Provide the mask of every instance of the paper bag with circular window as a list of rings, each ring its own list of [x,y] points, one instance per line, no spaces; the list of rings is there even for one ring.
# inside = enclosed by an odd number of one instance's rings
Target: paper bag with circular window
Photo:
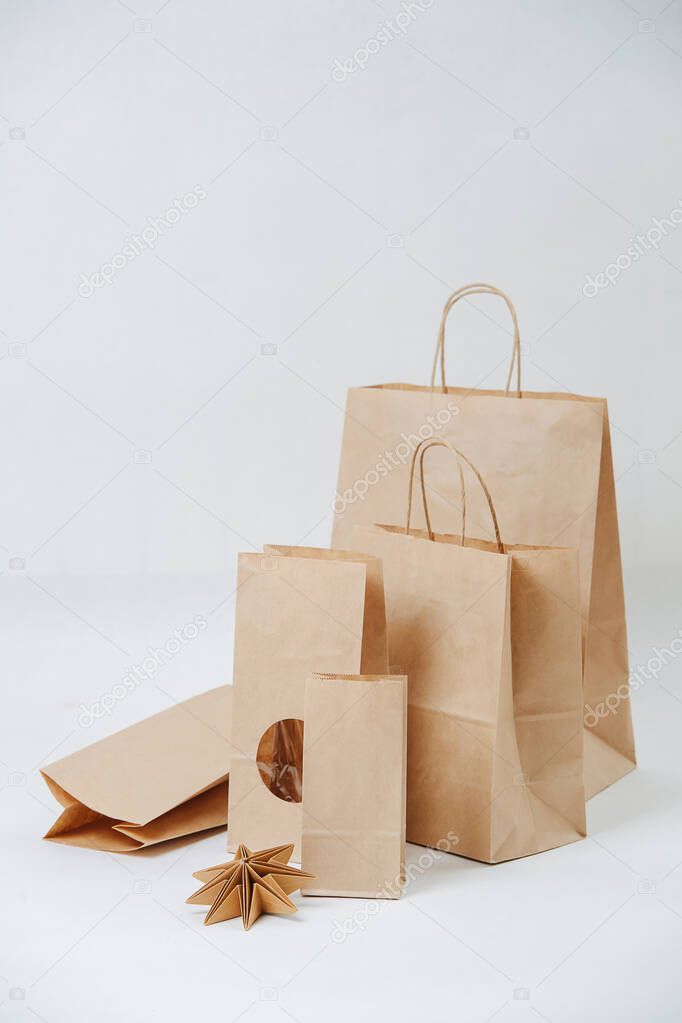
[[[293,858],[300,861],[303,725],[306,678],[312,673],[377,674],[388,671],[383,577],[380,560],[369,555],[313,548],[265,546],[263,554],[243,553],[239,555],[235,632],[233,716],[232,738],[235,750],[230,765],[228,848],[232,852],[241,841],[253,849],[294,842]]]

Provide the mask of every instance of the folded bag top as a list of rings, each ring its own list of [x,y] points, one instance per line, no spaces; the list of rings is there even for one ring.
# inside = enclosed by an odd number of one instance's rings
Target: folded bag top
[[[634,768],[635,756],[629,699],[626,694],[612,714],[589,713],[591,709],[604,707],[612,694],[626,692],[629,672],[622,573],[607,400],[558,391],[532,392],[522,389],[520,328],[516,311],[508,295],[492,285],[477,283],[456,290],[446,301],[440,320],[430,385],[388,383],[352,388],[348,393],[332,537],[333,546],[349,547],[354,526],[393,521],[406,489],[409,457],[417,444],[428,437],[448,440],[474,460],[494,497],[501,532],[508,544],[576,547],[579,555],[584,700],[586,712],[585,741],[585,779],[588,798]],[[453,387],[446,382],[445,337],[449,314],[465,299],[487,296],[503,301],[513,324],[512,352],[505,390]],[[435,531],[445,534],[454,493],[451,468],[443,458],[434,458],[430,471],[431,515]],[[471,502],[471,522],[483,521],[484,502],[474,493]]]

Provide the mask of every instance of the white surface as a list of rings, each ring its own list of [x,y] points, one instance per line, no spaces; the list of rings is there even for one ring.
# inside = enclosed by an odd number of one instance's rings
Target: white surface
[[[532,1020],[538,1012],[553,1022],[614,1020],[678,1021],[682,1012],[679,957],[682,940],[682,828],[680,744],[680,669],[674,663],[633,697],[641,767],[588,805],[589,838],[572,846],[507,864],[489,866],[446,855],[420,871],[400,902],[386,903],[340,943],[338,927],[372,904],[359,900],[295,898],[301,909],[295,917],[262,917],[248,934],[238,921],[203,928],[201,908],[183,905],[195,886],[191,871],[226,859],[224,832],[127,856],[112,856],[39,841],[54,818],[56,808],[34,767],[228,675],[229,614],[226,605],[210,616],[225,581],[203,581],[203,592],[184,579],[155,590],[110,581],[100,599],[78,579],[60,587],[60,599],[73,608],[81,608],[139,663],[146,644],[161,644],[191,609],[206,614],[210,626],[144,685],[116,705],[111,717],[88,729],[77,727],[78,701],[93,702],[126,659],[64,609],[26,583],[16,589],[7,624],[19,639],[10,669],[12,722],[3,724],[3,757],[15,772],[0,795],[4,827],[2,881],[4,940],[1,1020],[31,1021],[33,1012],[49,1023],[157,1019],[230,1023],[244,1011],[246,1023],[290,1017],[305,1023],[320,1019],[374,1021],[378,1010],[394,1019],[473,1020]],[[679,629],[672,573],[660,573],[655,581],[661,600],[655,605],[631,595],[635,664],[649,658],[651,645],[663,646]],[[409,860],[415,864],[428,851],[409,845]],[[24,1001],[8,1001],[10,988],[25,989]],[[515,998],[515,990],[529,988],[530,1000]],[[276,1004],[266,1001],[268,987],[276,990]],[[643,579],[635,591],[643,592],[651,582]]]
[[[202,930],[199,912],[183,905],[195,869],[222,858],[222,834],[130,857],[110,857],[40,842],[56,810],[37,773],[38,766],[183,697],[230,679],[235,553],[267,543],[328,542],[345,392],[351,384],[428,378],[439,310],[452,287],[484,279],[508,289],[518,306],[525,349],[525,386],[609,396],[633,665],[646,661],[680,630],[682,467],[681,224],[594,298],[585,298],[582,285],[679,204],[681,172],[682,3],[678,0],[436,3],[342,84],[329,74],[400,9],[381,0],[234,3],[170,1],[157,11],[122,2],[4,3],[0,59],[0,165],[3,304],[0,313],[0,525],[4,699],[0,725],[3,910],[0,1021],[217,1020],[298,1019],[444,1019],[678,1020],[682,1014],[682,827],[679,749],[682,692],[679,664],[672,662],[633,699],[640,769],[589,805],[590,839],[566,849],[493,868],[446,856],[343,943],[333,942],[334,925],[363,907],[350,901],[302,900],[298,917],[263,920],[246,936],[235,923]],[[467,384],[502,381],[510,334],[500,306],[469,303],[452,326],[448,357],[452,379]],[[91,729],[78,724],[79,706],[96,700],[198,613],[210,627]],[[89,299],[77,287],[153,219],[198,185],[207,197]]]

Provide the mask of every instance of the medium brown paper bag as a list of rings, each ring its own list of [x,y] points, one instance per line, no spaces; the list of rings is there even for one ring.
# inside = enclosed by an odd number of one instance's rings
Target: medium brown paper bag
[[[228,849],[234,851],[241,842],[253,848],[295,843],[293,858],[300,861],[301,817],[301,786],[305,682],[310,672],[376,673],[388,670],[382,564],[370,555],[310,548],[267,546],[262,554],[239,554],[234,658],[233,753],[230,768],[230,791]]]
[[[316,877],[301,889],[305,895],[351,896],[373,898],[398,898],[404,881],[406,789],[407,677],[380,675],[313,675],[306,681],[305,716],[302,859],[306,869]]]
[[[149,845],[226,824],[227,816],[227,775],[232,748],[230,743],[232,686],[222,686],[178,704],[53,763],[41,770],[48,787],[65,810],[44,837],[56,842],[110,852],[132,852]]]
[[[521,352],[516,311],[507,296],[488,284],[472,284],[455,292],[447,301],[441,319],[430,387],[394,383],[351,389],[348,394],[332,542],[334,546],[348,547],[354,525],[391,521],[406,489],[408,458],[418,442],[431,436],[449,440],[467,453],[479,468],[494,496],[503,536],[508,543],[576,547],[580,555],[580,582],[583,643],[585,722],[585,785],[588,798],[634,769],[635,757],[629,698],[619,699],[616,711],[600,717],[589,710],[604,704],[609,695],[628,690],[628,657],[622,575],[607,400],[564,393],[521,391]],[[446,387],[444,359],[445,324],[450,310],[462,299],[479,293],[501,297],[506,302],[514,323],[514,347],[505,391]],[[453,495],[453,477],[446,459],[435,458],[429,476],[434,529],[447,531]],[[484,506],[474,494],[469,515],[476,534],[489,539]],[[435,372],[440,361],[441,386],[435,387]],[[515,368],[516,391],[509,390]]]
[[[423,480],[423,455],[430,447],[450,445],[442,441],[428,441],[414,451],[409,479],[407,526],[354,527],[353,540],[383,559],[391,671],[404,671],[409,678],[407,812],[407,840],[489,862],[499,862],[573,842],[585,835],[584,793],[582,775],[582,716],[578,556],[576,550],[503,545],[491,495],[475,466],[455,448],[451,449],[474,473],[484,493],[496,536],[494,543],[432,532]],[[409,528],[412,484],[417,456],[420,454],[426,531]],[[466,522],[469,507],[462,492],[462,522]]]

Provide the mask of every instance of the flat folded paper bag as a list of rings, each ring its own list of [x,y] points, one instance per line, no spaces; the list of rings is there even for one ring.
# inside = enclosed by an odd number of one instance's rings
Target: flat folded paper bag
[[[57,761],[40,770],[48,786],[65,810],[44,837],[57,842],[110,852],[132,852],[145,846],[226,824],[227,816],[227,773],[232,747],[230,742],[232,686],[222,686],[178,704]]]

